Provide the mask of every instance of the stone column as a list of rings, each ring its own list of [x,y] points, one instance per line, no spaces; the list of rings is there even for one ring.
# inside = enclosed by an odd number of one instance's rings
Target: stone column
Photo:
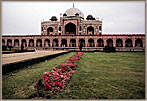
[[[104,41],[104,47],[107,46],[107,43],[105,38]]]
[[[45,28],[44,34],[47,35],[47,25],[43,28]]]
[[[70,43],[70,39],[67,39],[67,47],[69,47]]]
[[[42,48],[44,48],[44,38],[40,39],[42,40]]]
[[[14,39],[12,39],[12,46],[14,46]]]
[[[26,39],[27,49],[29,46],[29,39]]]
[[[85,42],[85,47],[88,47],[88,39],[86,37]]]
[[[76,42],[76,47],[78,47],[79,41],[77,37]]]
[[[7,46],[7,40],[5,40],[5,46]]]
[[[121,39],[123,40],[123,47],[125,47],[125,39]]]
[[[97,47],[97,40],[95,38],[94,41],[95,47]]]
[[[52,41],[54,40],[50,39],[50,47],[52,47]]]
[[[144,39],[142,40],[143,48],[145,48],[145,40]]]
[[[65,35],[65,31],[64,24],[63,22],[62,31],[62,35]]]
[[[36,41],[38,40],[34,39],[34,47],[36,47]]]
[[[19,47],[21,47],[21,39],[19,39]]]
[[[96,24],[95,31],[95,35],[97,35],[97,29],[98,31],[97,26]]]
[[[61,45],[61,39],[58,39],[59,42],[58,43],[59,47],[63,47]]]
[[[77,23],[76,31],[76,35],[79,35],[79,25]],[[79,23],[79,21],[76,22]]]
[[[132,39],[133,49],[135,46],[135,38]]]
[[[116,38],[114,38],[113,41],[113,47],[116,47]]]

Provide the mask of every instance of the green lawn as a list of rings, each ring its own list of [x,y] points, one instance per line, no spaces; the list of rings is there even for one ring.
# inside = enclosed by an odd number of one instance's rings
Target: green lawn
[[[59,94],[50,96],[52,100],[53,99],[145,99],[145,53],[143,52],[123,52],[107,53],[99,52],[91,53],[85,52],[82,57],[79,63],[78,67],[73,76],[70,82],[69,86],[66,90]],[[67,59],[75,53],[70,53],[53,59],[52,59],[47,62],[43,62],[29,67],[22,70],[17,71],[15,76],[11,76],[11,72],[9,75],[4,75],[3,78],[3,98],[27,98],[32,94],[36,93],[36,91],[29,88],[28,86],[29,86],[37,79],[39,75],[46,71],[50,70],[56,65],[57,65]],[[32,70],[31,67],[35,67]]]
[[[74,53],[70,53],[68,54],[64,54],[66,55],[59,56],[56,58],[43,62],[39,63],[40,64],[35,64],[22,69],[23,70],[15,71],[6,75],[3,75],[2,80],[2,95],[4,99],[10,99],[27,98],[31,95],[36,93],[36,91],[32,89],[29,88],[29,86],[33,84],[38,78],[38,77],[44,73],[44,72],[49,71],[55,66],[56,66],[71,57]],[[14,74],[16,75],[13,75]]]

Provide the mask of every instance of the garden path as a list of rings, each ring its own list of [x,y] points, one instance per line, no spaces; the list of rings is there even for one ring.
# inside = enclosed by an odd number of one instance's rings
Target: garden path
[[[54,54],[65,52],[67,52],[62,50],[63,51],[48,51],[50,50],[46,51],[42,51],[36,50],[36,52],[31,52],[17,53],[6,54],[2,54],[2,64],[7,64],[20,61],[28,59],[40,57],[49,55]]]

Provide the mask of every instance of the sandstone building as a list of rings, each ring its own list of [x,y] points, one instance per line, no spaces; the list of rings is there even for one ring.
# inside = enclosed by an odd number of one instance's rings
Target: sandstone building
[[[102,20],[98,19],[97,19],[92,15],[88,14],[85,20],[84,18],[84,14],[77,8],[73,7],[67,10],[66,10],[60,18],[61,19],[57,19],[56,16],[52,16],[50,20],[41,22],[41,35],[3,35],[2,38],[2,45],[5,46],[12,46],[15,48],[20,48],[22,44],[26,49],[34,48],[39,49],[60,49],[75,50],[79,50],[79,47],[81,43],[83,47],[83,50],[102,50],[105,46],[116,47],[117,52],[118,51],[144,51],[145,49],[145,34],[103,34],[102,31]]]

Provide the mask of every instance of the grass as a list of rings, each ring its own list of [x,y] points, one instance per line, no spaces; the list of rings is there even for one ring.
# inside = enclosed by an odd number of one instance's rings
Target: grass
[[[73,76],[67,89],[59,94],[54,95],[50,96],[52,100],[53,99],[145,99],[145,53],[143,52],[125,52],[107,53],[99,52],[91,53],[85,52],[80,61],[78,67]],[[3,98],[27,98],[32,94],[36,93],[37,92],[29,88],[29,87],[39,76],[41,74],[52,69],[52,67],[61,63],[66,59],[67,59],[75,53],[69,53],[69,54],[52,59],[47,62],[43,62],[18,71],[15,74],[15,76],[11,76],[12,73],[3,76]],[[31,67],[35,67],[32,70]]]
[[[51,97],[51,98],[62,99],[145,99],[145,53],[129,52],[124,52],[122,53],[85,53],[80,61],[80,62],[76,71],[71,80],[70,85],[66,91],[60,94]]]
[[[70,54],[66,54],[62,56],[60,56],[56,58],[49,60],[45,62],[40,62],[42,63],[32,65],[17,71],[12,72],[7,74],[8,75],[3,75],[2,80],[3,81],[2,84],[2,91],[3,99],[17,99],[21,98],[22,99],[27,98],[31,95],[35,93],[36,93],[36,91],[32,89],[29,88],[29,86],[33,84],[38,78],[38,77],[44,73],[44,72],[49,71],[55,66],[56,66],[66,60],[71,57],[74,53],[68,53]]]

